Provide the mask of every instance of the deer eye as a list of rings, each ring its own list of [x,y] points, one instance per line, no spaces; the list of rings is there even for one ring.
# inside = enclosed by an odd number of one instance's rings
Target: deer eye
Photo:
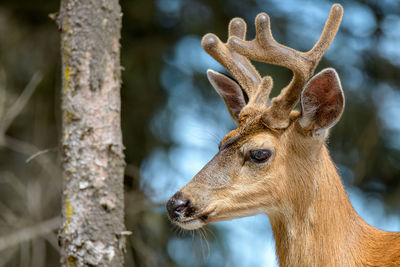
[[[265,149],[261,149],[257,150],[253,150],[249,152],[249,157],[252,162],[256,163],[260,163],[264,162],[270,158],[272,154],[271,150]]]

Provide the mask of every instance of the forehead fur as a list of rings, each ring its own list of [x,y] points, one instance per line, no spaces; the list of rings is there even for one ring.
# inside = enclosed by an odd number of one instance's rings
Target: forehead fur
[[[249,137],[261,132],[267,132],[275,136],[281,135],[288,128],[279,130],[269,127],[265,116],[267,108],[253,105],[249,105],[244,107],[240,114],[239,119],[239,125],[237,129],[233,130],[227,134],[224,138],[221,143],[221,147],[222,147],[229,143],[238,143],[245,140]],[[300,117],[300,111],[295,110],[290,113],[290,125]]]
[[[257,133],[262,132],[269,132],[274,135],[278,133],[267,126],[263,119],[263,113],[259,111],[255,111],[251,112],[241,113],[239,120],[239,125],[237,129],[233,130],[227,134],[221,142],[221,147],[229,143],[234,143],[245,140],[248,137],[252,136]]]

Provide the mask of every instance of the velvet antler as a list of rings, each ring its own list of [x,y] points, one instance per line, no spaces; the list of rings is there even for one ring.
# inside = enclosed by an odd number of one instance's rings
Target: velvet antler
[[[274,128],[286,128],[289,123],[289,114],[300,98],[301,90],[307,82],[313,75],[316,67],[324,54],[332,42],[337,32],[341,22],[343,11],[342,5],[334,4],[331,9],[330,13],[320,38],[311,50],[307,52],[301,52],[280,44],[273,38],[270,27],[270,21],[269,16],[265,13],[261,13],[257,16],[255,21],[256,31],[256,38],[250,41],[245,41],[246,25],[242,19],[236,18],[232,20],[229,26],[229,38],[226,44],[222,43],[215,34],[207,34],[203,39],[202,44],[204,49],[219,62],[232,73],[249,97],[249,104],[261,104],[270,105],[266,113],[266,118],[269,125]],[[269,63],[286,67],[293,71],[293,78],[289,85],[283,89],[279,95],[269,102],[269,96],[272,86],[272,81],[271,77],[267,76],[262,79],[248,59]]]

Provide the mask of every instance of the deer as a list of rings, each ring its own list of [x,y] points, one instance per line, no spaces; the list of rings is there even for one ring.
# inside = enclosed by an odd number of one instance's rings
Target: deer
[[[246,22],[240,18],[233,18],[229,24],[229,38],[225,44],[214,34],[206,34],[202,40],[203,49],[230,72],[234,78],[213,70],[206,71],[209,81],[223,99],[230,114],[237,127],[226,135],[219,145],[219,151],[192,179],[170,198],[166,205],[170,220],[181,228],[190,230],[199,228],[210,223],[266,213],[270,221],[275,241],[277,258],[280,266],[400,266],[400,233],[383,231],[368,224],[358,215],[350,202],[335,166],[329,154],[326,143],[330,130],[339,120],[344,110],[345,100],[339,77],[334,68],[327,68],[314,75],[318,63],[332,42],[339,28],[344,8],[339,4],[333,4],[320,38],[309,52],[301,52],[278,43],[272,35],[269,16],[265,13],[258,14],[255,20],[256,37],[251,41],[246,40]],[[274,80],[269,76],[261,77],[250,60],[282,66],[293,71],[292,80],[275,98],[269,99]],[[300,111],[294,108],[300,100]]]

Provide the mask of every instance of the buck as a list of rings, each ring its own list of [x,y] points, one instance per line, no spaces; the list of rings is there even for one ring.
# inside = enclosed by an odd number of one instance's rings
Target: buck
[[[336,3],[332,8],[320,38],[309,52],[300,52],[276,42],[271,34],[269,16],[262,12],[255,19],[256,37],[250,41],[245,41],[246,25],[242,19],[234,18],[229,25],[229,38],[225,44],[214,34],[206,34],[202,40],[202,47],[232,74],[236,80],[213,70],[207,70],[208,79],[223,99],[231,116],[238,127],[226,135],[219,146],[219,151],[210,162],[168,201],[167,208],[170,219],[183,229],[197,229],[208,223],[265,213],[270,220],[276,244],[277,257],[281,266],[400,266],[400,233],[381,231],[369,225],[359,217],[351,205],[325,144],[329,131],[340,119],[345,103],[340,81],[335,69],[327,68],[313,76],[316,66],[334,38],[339,27],[343,12],[342,6]],[[249,60],[258,61],[283,66],[293,71],[293,78],[277,97],[269,99],[273,82],[270,76],[261,77]],[[300,99],[301,111],[293,110]]]

